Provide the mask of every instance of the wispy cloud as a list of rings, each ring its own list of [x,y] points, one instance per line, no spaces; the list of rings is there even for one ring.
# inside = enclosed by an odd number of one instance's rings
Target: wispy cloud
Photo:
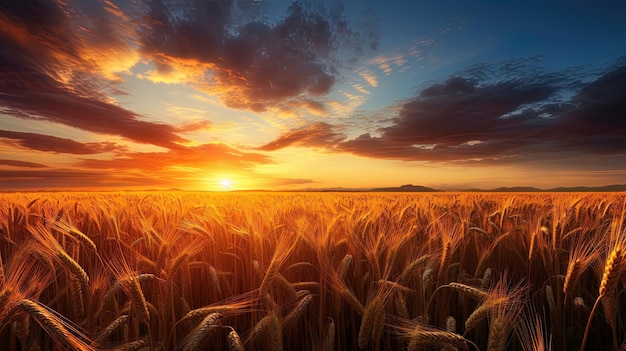
[[[319,122],[306,127],[293,130],[286,133],[274,140],[258,148],[259,150],[268,151],[273,151],[291,146],[317,147],[318,148],[330,147],[346,137],[341,133],[336,131],[337,127],[331,126],[329,123]]]
[[[47,166],[43,164],[25,161],[16,160],[4,159],[0,159],[0,165],[4,165],[8,166],[26,168],[47,168]]]
[[[373,87],[377,87],[378,85],[378,80],[374,73],[366,69],[361,69],[358,73],[360,77],[362,77],[369,85]]]
[[[271,158],[265,155],[240,151],[225,144],[219,143],[208,143],[199,145],[179,148],[162,152],[134,152],[120,153],[112,159],[84,159],[78,162],[76,166],[92,169],[104,169],[124,171],[133,170],[148,172],[157,172],[174,168],[193,168],[199,171],[213,171],[217,169],[226,169],[241,170],[248,169],[260,164],[267,164],[272,162]]]
[[[21,147],[34,150],[58,153],[64,153],[78,155],[83,155],[96,154],[108,152],[118,152],[126,149],[122,146],[109,142],[91,142],[83,143],[68,139],[34,133],[29,133],[0,130],[0,143],[5,139],[4,143],[13,142]]]
[[[403,54],[398,53],[390,56],[378,56],[370,60],[369,64],[377,66],[381,70],[382,70],[385,75],[389,75],[396,69],[402,69],[403,67],[408,61]]]

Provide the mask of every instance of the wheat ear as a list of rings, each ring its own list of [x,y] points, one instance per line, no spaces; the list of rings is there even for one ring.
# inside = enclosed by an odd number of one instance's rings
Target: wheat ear
[[[334,351],[335,337],[336,328],[333,319],[330,317],[328,317],[330,320],[327,332],[326,333],[324,340],[322,351]]]
[[[446,331],[452,333],[456,333],[456,320],[453,316],[449,316],[446,320]]]
[[[98,336],[95,340],[94,338],[94,344],[98,345],[104,343],[109,336],[114,332],[121,326],[127,323],[130,316],[126,315],[122,315],[109,324]]]
[[[454,347],[456,350],[460,347],[465,347],[466,339],[457,334],[438,330],[425,330],[422,326],[417,326],[409,335],[409,350],[419,350],[419,345],[430,345],[445,348]]]
[[[353,257],[351,254],[346,254],[339,264],[339,266],[337,270],[337,272],[340,277],[340,278],[345,279],[346,275],[347,275],[348,271],[352,265]]]
[[[275,312],[274,312],[261,319],[253,328],[248,338],[251,340],[257,340],[260,338],[265,341],[265,345],[262,345],[264,350],[274,351],[278,351],[282,350],[282,330],[280,321]]]
[[[365,349],[369,344],[372,339],[372,334],[374,327],[375,329],[374,323],[381,318],[378,316],[384,312],[384,307],[380,298],[376,297],[368,304],[363,315],[359,331],[358,338],[358,345],[360,349]]]
[[[286,316],[285,316],[283,324],[288,325],[295,322],[304,312],[304,311],[313,298],[313,295],[308,294],[299,301],[298,302],[293,310]]]
[[[508,332],[505,320],[504,320],[497,317],[492,320],[490,324],[488,342],[487,351],[504,351],[507,343],[508,336]]]
[[[140,339],[142,340],[137,340],[130,342],[128,342],[113,349],[110,351],[137,351],[149,346],[149,342],[146,340]]]
[[[184,351],[189,351],[200,350],[208,338],[219,328],[220,324],[220,320],[223,316],[219,313],[213,313],[205,317],[199,325],[194,328],[186,339],[186,341],[182,349]]]
[[[239,335],[235,330],[235,329],[231,327],[231,330],[227,336],[228,340],[229,347],[229,351],[245,351],[242,341]]]
[[[66,345],[73,349],[80,350],[93,350],[93,348],[85,343],[69,331],[66,327],[67,322],[64,322],[58,317],[46,306],[36,301],[28,299],[23,299],[17,302],[16,307],[29,314],[59,345]]]
[[[607,305],[610,310],[611,304],[610,298],[611,299],[618,282],[621,274],[621,269],[623,258],[623,254],[620,247],[615,247],[607,259],[599,289],[599,295],[594,304],[589,316],[581,345],[580,351],[584,351],[588,337],[589,332],[592,319],[598,306],[601,301],[608,301],[603,303],[603,307]],[[612,321],[612,313],[609,309],[607,314],[605,310],[605,318],[608,318]],[[611,326],[614,330],[614,324],[611,322]],[[615,333],[613,333],[613,337],[615,340]]]
[[[480,302],[484,301],[488,298],[489,294],[485,291],[462,283],[453,282],[446,285],[450,288],[454,290],[464,294]]]
[[[578,259],[569,262],[563,285],[563,292],[565,295],[569,295],[572,293],[573,287],[581,273],[582,263],[580,259]]]
[[[72,299],[73,311],[76,317],[82,317],[84,313],[84,306],[82,285],[79,279],[78,279],[72,275],[70,278],[70,285],[69,289]]]

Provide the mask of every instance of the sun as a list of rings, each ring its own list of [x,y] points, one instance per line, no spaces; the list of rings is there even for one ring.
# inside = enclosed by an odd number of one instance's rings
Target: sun
[[[220,185],[222,189],[231,189],[232,185],[232,181],[229,179],[221,179],[220,181]]]

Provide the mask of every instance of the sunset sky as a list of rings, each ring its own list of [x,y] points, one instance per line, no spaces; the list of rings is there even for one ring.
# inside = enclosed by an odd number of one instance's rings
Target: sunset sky
[[[415,184],[443,189],[492,188],[503,186],[591,186],[626,183],[626,1],[364,1],[291,1],[81,0],[0,0],[0,190],[64,190],[179,189],[194,190],[296,189],[338,187],[361,188]]]

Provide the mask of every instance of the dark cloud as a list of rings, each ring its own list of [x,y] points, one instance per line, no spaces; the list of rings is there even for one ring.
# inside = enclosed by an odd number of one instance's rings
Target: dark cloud
[[[337,143],[345,139],[345,135],[335,130],[338,128],[323,122],[319,122],[300,129],[293,130],[282,135],[276,139],[258,148],[259,150],[268,151],[272,151],[284,148],[290,146],[295,146],[316,147],[320,148],[327,147],[331,147]]]
[[[555,131],[564,139],[570,138],[578,144],[585,145],[585,149],[596,150],[601,153],[626,151],[626,64],[609,72],[582,88],[571,100],[571,107],[562,111],[563,115],[559,120],[558,127]],[[574,143],[567,143],[568,147],[575,147]]]
[[[626,152],[626,65],[618,65],[595,77],[596,71],[579,68],[547,73],[535,67],[536,57],[492,65],[484,64],[472,67],[441,82],[433,82],[423,87],[415,97],[400,103],[389,120],[390,124],[371,133],[366,133],[350,140],[335,126],[321,122],[299,130],[289,131],[259,149],[269,151],[291,146],[323,147],[338,152],[345,152],[368,157],[412,161],[443,162],[465,165],[487,165],[521,163],[532,163],[532,159],[546,162],[563,158],[571,160],[600,155],[614,158]]]
[[[108,142],[93,142],[83,143],[68,139],[34,133],[28,133],[0,130],[0,138],[10,139],[15,141],[19,146],[35,150],[41,151],[72,154],[79,155],[98,154],[98,153],[122,151],[124,148],[114,143]]]
[[[49,167],[43,164],[25,161],[15,160],[4,159],[0,159],[0,165],[4,165],[9,166],[27,168],[46,168]]]
[[[522,81],[510,81],[479,87],[477,83],[461,77],[452,77],[443,83],[432,85],[421,91],[419,96],[405,103],[398,113],[391,126],[380,130],[385,140],[414,144],[436,144],[442,146],[457,146],[470,141],[490,139],[497,134],[519,133],[526,126],[534,124],[546,124],[543,120],[533,115],[502,117],[517,110],[524,105],[544,101],[556,92],[557,88],[547,85],[533,84],[529,85]]]
[[[349,46],[355,51],[365,45],[366,38],[361,39],[342,13],[340,6],[328,12],[321,7],[295,2],[289,7],[286,17],[275,23],[258,20],[238,21],[239,11],[232,1],[204,1],[198,0],[184,1],[184,10],[169,2],[154,0],[149,3],[148,19],[142,29],[143,35],[141,39],[143,53],[155,61],[158,74],[167,75],[176,70],[182,70],[191,65],[205,73],[202,77],[195,77],[197,87],[219,94],[227,106],[259,112],[303,96],[321,96],[329,93],[340,76],[338,68],[341,63],[339,52]],[[371,34],[371,40],[375,40],[377,35]],[[372,33],[375,28],[368,28]]]
[[[337,149],[365,156],[407,160],[491,163],[520,162],[526,157],[559,158],[565,153],[617,155],[626,151],[626,90],[626,66],[617,67],[595,79],[585,82],[589,71],[585,70],[544,73],[530,66],[527,59],[498,65],[482,65],[465,71],[466,76],[454,76],[441,83],[434,83],[422,89],[418,95],[402,104],[389,126],[380,129],[378,136],[363,135],[358,138],[341,143]],[[563,95],[573,91],[573,97],[565,99]],[[493,79],[505,71],[500,81]]]

